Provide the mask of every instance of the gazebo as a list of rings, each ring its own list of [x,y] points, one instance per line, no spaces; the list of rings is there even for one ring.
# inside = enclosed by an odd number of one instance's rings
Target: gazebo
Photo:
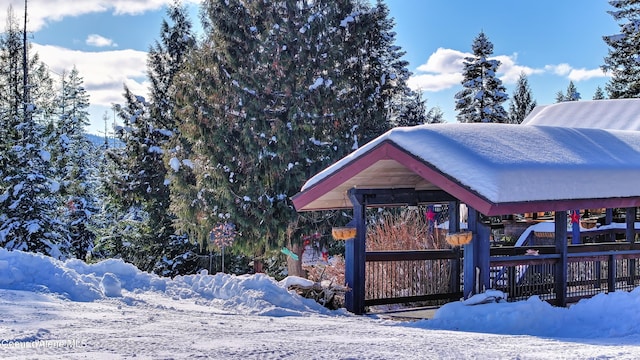
[[[465,203],[468,207],[468,230],[472,232],[472,241],[464,247],[463,296],[468,297],[480,289],[490,288],[489,269],[489,230],[480,220],[482,216],[510,215],[518,213],[548,211],[555,212],[555,247],[559,256],[558,275],[566,277],[567,239],[567,210],[605,208],[629,208],[628,215],[640,204],[640,130],[640,100],[602,100],[597,102],[564,103],[536,109],[523,125],[499,124],[434,124],[392,129],[327,168],[307,181],[292,201],[298,211],[338,209],[353,209],[356,237],[347,241],[345,253],[347,286],[352,290],[346,295],[346,308],[353,313],[364,312],[365,237],[366,231],[365,208],[372,207],[427,204],[436,202]],[[627,219],[627,239],[634,237],[635,210]],[[564,306],[566,295],[558,288],[557,302]],[[450,221],[450,232],[458,232],[458,221]],[[458,213],[452,212],[452,220],[459,220]]]

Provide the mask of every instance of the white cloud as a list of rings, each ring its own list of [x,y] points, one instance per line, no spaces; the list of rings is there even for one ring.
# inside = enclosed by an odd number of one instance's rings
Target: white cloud
[[[607,77],[606,73],[599,68],[590,70],[588,69],[583,68],[579,69],[572,69],[569,74],[569,79],[573,81],[583,81],[588,80],[594,78],[598,78]]]
[[[417,73],[409,79],[408,84],[412,89],[430,92],[436,92],[459,86],[462,80],[462,74],[465,58],[473,55],[452,49],[439,48],[428,58],[427,62],[417,67]],[[577,69],[566,63],[554,65],[547,65],[542,68],[533,68],[518,63],[518,53],[510,55],[499,55],[490,58],[499,60],[501,64],[498,70],[498,75],[504,84],[515,84],[522,72],[528,76],[536,74],[550,74],[568,78],[573,81],[584,81],[608,76],[600,68],[594,69],[587,69],[583,68]]]
[[[517,64],[517,52],[509,56],[507,55],[500,55],[492,58],[498,60],[501,64],[498,70],[498,74],[502,74],[499,79],[505,84],[515,84],[522,73],[528,76],[535,74],[540,74],[544,73],[544,69],[537,69],[522,65]]]
[[[568,64],[563,63],[556,65],[546,65],[545,70],[550,72],[556,75],[568,78],[569,80],[577,82],[581,81],[585,81],[596,78],[601,78],[609,76],[599,68],[594,69],[590,69],[580,68],[581,69],[574,68]]]
[[[411,89],[430,92],[435,92],[447,89],[460,84],[463,78],[461,73],[444,73],[440,74],[425,74],[415,75],[409,78],[408,85]]]
[[[427,74],[416,74],[410,78],[408,84],[414,90],[419,89],[423,91],[428,91],[435,92],[443,90],[459,85],[463,79],[462,74],[464,66],[465,57],[472,57],[472,53],[466,53],[452,49],[438,48],[429,58],[426,63],[417,67],[417,72],[422,72]],[[536,69],[517,64],[517,53],[510,56],[506,55],[501,55],[490,58],[499,60],[501,64],[498,70],[498,75],[503,82],[507,84],[515,83],[522,72],[528,75],[542,73],[543,69]]]
[[[462,71],[463,67],[464,58],[472,55],[470,54],[451,49],[439,48],[429,57],[426,63],[417,67],[417,70],[421,72],[438,73],[453,73]]]
[[[61,20],[65,17],[78,16],[93,13],[99,13],[109,11],[116,15],[133,14],[140,14],[145,12],[159,9],[166,5],[173,3],[173,0],[78,0],[74,1],[64,0],[29,0],[28,5],[28,29],[31,31],[37,31],[45,27],[47,23]],[[15,17],[22,23],[24,11],[24,0],[3,0],[0,9],[0,26],[5,27],[8,6],[12,6]],[[199,0],[187,0],[182,3],[199,3]]]
[[[545,66],[545,70],[551,72],[556,75],[563,76],[565,76],[569,74],[571,70],[571,66],[570,65],[566,63],[561,63],[563,64],[551,65],[547,65]]]
[[[49,45],[41,45],[33,43],[33,47],[43,62],[56,73],[68,72],[75,65],[84,81],[85,88],[90,97],[90,104],[95,105],[109,106],[113,103],[123,103],[123,87],[125,83],[133,93],[146,96],[148,85],[146,74],[146,52],[131,50],[119,50],[92,52],[77,51]]]
[[[109,39],[97,34],[90,34],[85,41],[88,45],[99,47],[112,47],[110,46],[116,47],[117,45],[118,44],[114,43],[112,39]]]

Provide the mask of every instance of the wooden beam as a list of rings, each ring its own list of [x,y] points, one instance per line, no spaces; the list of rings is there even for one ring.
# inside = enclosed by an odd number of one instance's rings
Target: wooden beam
[[[459,292],[461,287],[460,268],[462,253],[460,247],[454,247],[453,251],[455,255],[455,259],[450,262],[450,271],[449,292]],[[452,201],[448,203],[449,217],[449,226],[448,233],[451,234],[456,233],[460,231],[460,201]]]
[[[468,244],[464,245],[463,270],[464,276],[463,291],[463,295],[465,299],[475,294],[482,292],[490,287],[490,243],[489,239],[490,231],[488,227],[481,223],[480,218],[480,213],[469,206],[468,217],[468,230],[472,232],[473,236],[472,241]]]
[[[567,257],[568,253],[567,236],[567,215],[566,211],[555,211],[555,241],[556,253],[560,255],[560,261],[556,264],[555,271],[555,282],[556,304],[557,306],[566,307],[567,291],[566,287],[568,275],[567,274],[567,266],[568,262]]]
[[[355,188],[349,191],[367,198],[367,206],[390,206],[394,205],[399,206],[414,205],[432,203],[443,203],[456,201],[456,198],[442,190],[418,190],[406,188],[402,189],[363,189]]]
[[[345,294],[345,306],[347,310],[355,314],[360,315],[364,313],[365,301],[365,272],[366,250],[365,246],[366,232],[366,222],[365,211],[367,198],[355,191],[349,191],[349,198],[353,205],[353,219],[351,223],[356,229],[356,238],[345,241],[345,281],[347,286],[350,290]]]
[[[625,215],[626,230],[625,233],[627,242],[633,247],[633,244],[635,244],[635,227],[636,211],[636,207],[632,208],[626,208]],[[629,277],[628,284],[632,286],[635,282],[636,272],[636,259],[627,259],[629,268]]]

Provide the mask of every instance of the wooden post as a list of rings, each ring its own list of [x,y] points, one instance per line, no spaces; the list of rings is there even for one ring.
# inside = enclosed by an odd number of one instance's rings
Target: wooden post
[[[555,211],[555,250],[557,254],[560,254],[560,259],[555,268],[555,283],[556,305],[562,307],[566,306],[567,290],[567,211]]]
[[[474,209],[469,207],[468,216],[468,230],[472,232],[473,238],[469,244],[464,245],[464,256],[463,260],[464,270],[464,274],[463,295],[465,299],[475,294],[483,291],[490,287],[490,272],[489,263],[490,241],[490,232],[489,228],[480,222],[480,213]],[[477,271],[479,271],[479,277],[475,276]]]
[[[625,208],[625,220],[626,226],[625,233],[627,242],[630,244],[632,249],[635,242],[635,230],[636,208],[634,207],[632,208]],[[635,272],[636,259],[627,259],[628,263],[629,271],[629,275],[628,284],[632,285],[635,283],[636,271]]]
[[[608,285],[607,292],[615,292],[616,288],[616,278],[617,274],[616,269],[616,261],[615,256],[616,255],[612,254],[608,256],[608,275],[607,283]]]
[[[450,292],[455,293],[460,291],[460,262],[461,252],[460,247],[454,247],[453,251],[457,257],[451,260],[450,271]],[[460,201],[452,201],[448,203],[449,215],[449,227],[448,231],[450,234],[456,233],[460,231]]]
[[[605,221],[604,225],[608,225],[612,223],[613,221],[613,209],[611,208],[606,208],[605,211]],[[615,234],[613,233],[609,233],[611,234],[605,235],[606,237],[605,241],[610,242],[616,241],[615,240]]]
[[[365,202],[364,195],[356,193],[355,189],[351,189],[348,194],[353,206],[353,219],[351,223],[356,229],[356,238],[347,240],[345,244],[345,281],[347,286],[350,290],[345,295],[345,306],[347,310],[355,314],[360,315],[364,313],[365,288],[365,251],[366,227],[365,210],[366,206]]]

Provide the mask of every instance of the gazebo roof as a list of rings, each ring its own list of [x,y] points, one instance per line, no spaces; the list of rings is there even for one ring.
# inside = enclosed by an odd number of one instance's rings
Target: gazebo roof
[[[580,208],[640,206],[640,132],[602,129],[500,124],[455,124],[425,125],[392,129],[329,167],[309,180],[292,199],[297,211],[305,211],[348,208],[352,206],[346,192],[352,188],[373,189],[442,190],[488,216],[534,211],[565,210]]]

